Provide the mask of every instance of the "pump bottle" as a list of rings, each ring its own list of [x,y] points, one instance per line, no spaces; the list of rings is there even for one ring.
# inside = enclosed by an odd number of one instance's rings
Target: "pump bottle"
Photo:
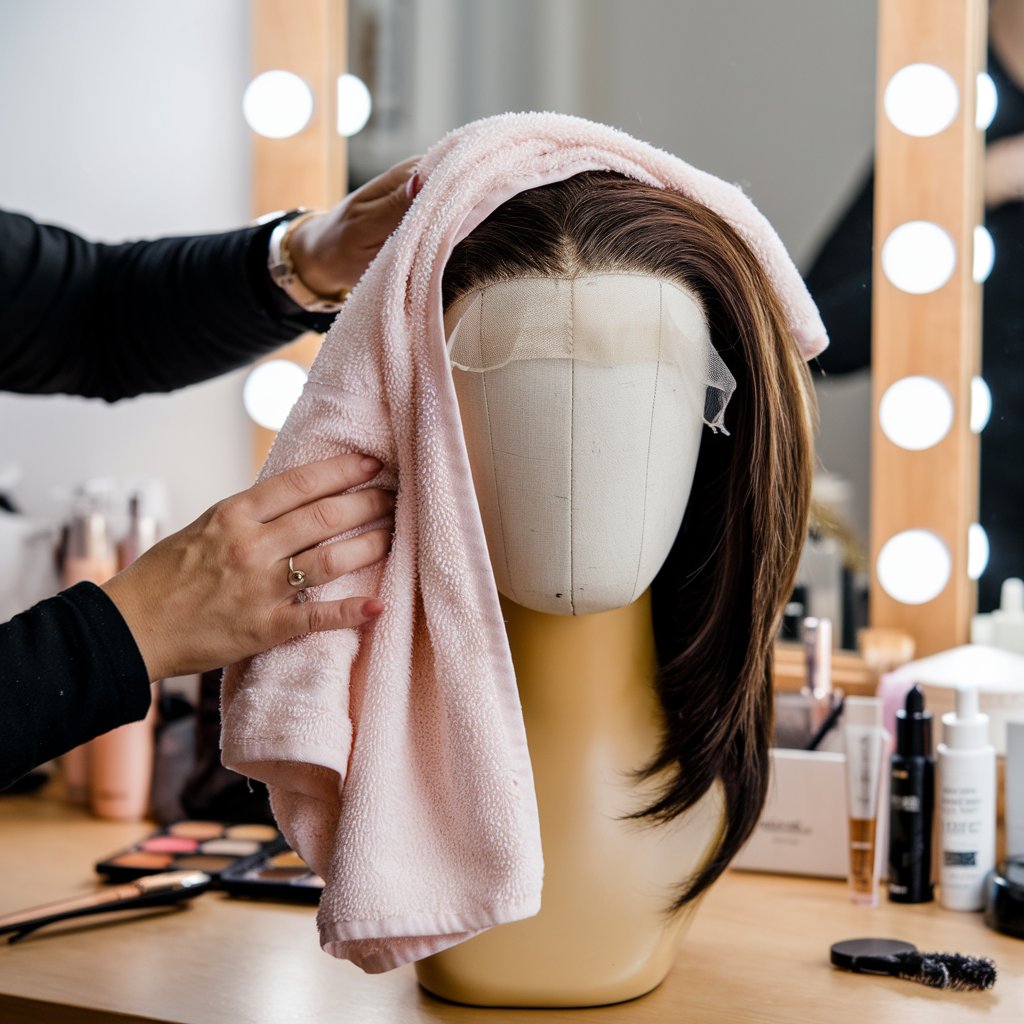
[[[988,716],[979,713],[977,689],[960,687],[957,691],[956,711],[942,715],[943,741],[938,748],[940,839],[939,883],[941,905],[948,909],[969,911],[982,910],[984,901],[984,880],[995,861],[995,797],[996,787],[995,754],[988,735]]]
[[[76,498],[68,531],[62,582],[65,588],[84,582],[89,582],[99,585],[108,581],[118,570],[116,552],[110,529],[106,497],[106,481],[92,481],[83,488]],[[74,803],[85,804],[88,798],[89,778],[89,752],[87,744],[82,744],[63,755],[61,760],[68,800]]]
[[[916,684],[907,694],[904,708],[896,712],[896,748],[890,760],[890,809],[888,894],[891,901],[904,903],[923,903],[933,900],[932,855],[934,800],[934,759],[932,755],[932,715],[924,708],[924,695]]]
[[[89,746],[89,801],[94,814],[105,819],[127,821],[141,821],[148,810],[154,758],[154,704],[144,719],[121,726],[93,740]],[[144,493],[134,493],[129,500],[129,524],[127,533],[118,546],[118,570],[124,569],[156,542],[158,535],[158,522],[145,506]]]

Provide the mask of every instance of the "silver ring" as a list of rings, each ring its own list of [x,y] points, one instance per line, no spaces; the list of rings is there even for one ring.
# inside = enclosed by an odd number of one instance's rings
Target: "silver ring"
[[[294,568],[293,563],[293,556],[288,558],[288,582],[292,587],[300,588],[305,584],[306,575],[303,570]]]

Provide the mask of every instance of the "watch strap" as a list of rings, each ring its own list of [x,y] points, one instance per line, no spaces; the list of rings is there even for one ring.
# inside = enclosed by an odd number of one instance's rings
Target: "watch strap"
[[[267,266],[271,279],[280,288],[300,307],[308,312],[321,313],[335,313],[340,309],[349,292],[344,289],[333,295],[322,295],[309,288],[299,275],[294,265],[288,245],[290,234],[300,223],[318,214],[318,212],[300,208],[280,215],[280,219],[273,229],[269,238]]]

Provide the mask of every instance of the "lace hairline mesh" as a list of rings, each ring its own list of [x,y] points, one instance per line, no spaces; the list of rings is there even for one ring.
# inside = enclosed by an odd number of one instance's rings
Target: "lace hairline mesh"
[[[466,293],[453,303],[445,317],[450,365],[469,373],[493,372],[515,361],[529,359],[569,359],[609,366],[657,362],[674,363],[687,378],[698,370],[705,390],[703,421],[715,432],[729,433],[724,426],[724,414],[737,383],[712,344],[703,306],[692,292],[670,280],[646,274],[615,272],[586,274],[570,278],[546,277],[522,277],[496,282]]]

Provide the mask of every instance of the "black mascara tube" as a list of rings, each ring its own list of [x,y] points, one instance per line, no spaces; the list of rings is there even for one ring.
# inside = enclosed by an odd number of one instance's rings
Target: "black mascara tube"
[[[902,903],[923,903],[933,900],[932,865],[932,841],[934,810],[934,758],[932,754],[932,714],[925,710],[923,692],[915,685],[907,695],[904,708],[896,712],[896,749],[891,758],[888,896],[891,901]]]

